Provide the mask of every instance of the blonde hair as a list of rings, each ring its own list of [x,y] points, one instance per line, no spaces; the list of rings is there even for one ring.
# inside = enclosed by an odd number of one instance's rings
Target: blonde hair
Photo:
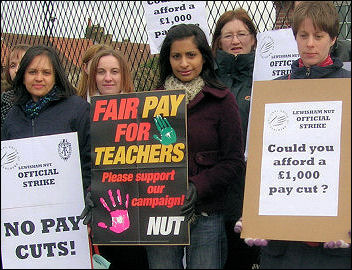
[[[77,94],[85,99],[87,99],[88,81],[88,74],[85,72],[84,67],[85,65],[88,66],[89,61],[93,59],[94,55],[98,53],[99,51],[107,49],[112,49],[112,47],[105,44],[95,44],[87,49],[83,56],[82,61],[82,66],[78,84],[77,89]]]
[[[95,95],[96,92],[99,92],[97,87],[96,80],[97,69],[99,61],[103,56],[109,56],[109,55],[113,56],[119,61],[121,72],[121,89],[126,93],[133,92],[134,90],[133,82],[131,73],[130,68],[128,63],[125,59],[123,55],[119,52],[113,49],[103,49],[105,50],[101,50],[93,57],[89,73],[88,83],[89,95],[91,96]]]

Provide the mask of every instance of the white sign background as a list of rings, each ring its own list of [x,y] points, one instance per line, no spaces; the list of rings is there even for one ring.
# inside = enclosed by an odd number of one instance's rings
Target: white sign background
[[[259,81],[272,80],[283,75],[290,73],[292,61],[299,59],[297,44],[291,28],[283,29],[267,31],[257,34],[257,46],[256,50],[253,74],[253,81]]]
[[[1,166],[1,243],[2,263],[4,268],[78,268],[91,268],[87,227],[80,221],[79,230],[72,230],[68,219],[61,223],[56,220],[61,217],[79,216],[84,207],[83,192],[77,133],[69,133],[36,137],[15,140],[1,141],[1,148],[2,157]],[[19,259],[16,255],[16,249],[19,245],[36,244],[43,244],[45,243],[55,243],[55,247],[52,247],[52,252],[56,255],[47,257],[48,247],[41,246],[42,254],[39,258],[35,258],[31,255],[24,259]],[[42,233],[40,219],[51,219],[55,221],[54,228],[60,225],[57,232],[51,229],[49,233]],[[5,223],[10,223],[15,229],[18,225],[19,235],[5,236]],[[58,145],[65,140],[70,154],[66,160],[60,157],[59,150],[63,150]],[[59,255],[58,243],[67,241],[68,255]],[[43,183],[47,179],[52,179],[53,184],[49,185],[33,186],[34,180]],[[42,174],[48,173],[50,169],[59,173],[52,175],[39,175],[39,169]],[[24,169],[25,166],[29,167],[34,165],[39,168],[32,168]],[[68,231],[63,231],[66,222]],[[31,231],[31,224],[35,225],[35,229]],[[23,254],[26,253],[25,249],[21,249]],[[37,170],[37,177],[33,172]],[[30,171],[32,171],[32,177],[30,177]],[[31,180],[32,186],[28,186]],[[31,253],[29,247],[27,253]],[[73,246],[70,241],[74,241]],[[24,176],[27,171],[27,177]]]
[[[199,26],[204,32],[210,45],[210,35],[205,6],[205,1],[142,1],[145,12],[146,22],[146,27],[148,35],[148,42],[150,46],[151,54],[159,54],[161,46],[167,32],[171,26],[184,23],[187,24],[198,24]]]
[[[309,216],[337,216],[338,204],[338,192],[340,157],[340,140],[342,105],[342,101],[329,101],[325,102],[310,102],[265,104],[263,143],[263,150],[261,172],[261,179],[259,209],[259,215],[286,215]],[[325,124],[327,128],[301,128],[301,124]],[[310,160],[303,165],[299,164],[295,160]],[[274,165],[274,161],[279,161],[281,165]],[[291,146],[291,151],[283,149]],[[288,166],[288,158],[292,158]],[[314,118],[303,118],[301,117],[316,117]],[[307,112],[302,114],[297,112]]]

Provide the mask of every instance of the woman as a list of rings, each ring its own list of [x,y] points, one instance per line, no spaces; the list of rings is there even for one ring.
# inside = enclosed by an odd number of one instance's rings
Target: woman
[[[240,8],[239,9],[227,11],[221,15],[216,24],[212,42],[212,50],[217,64],[215,70],[217,75],[221,82],[227,86],[235,96],[239,108],[242,125],[243,137],[244,146],[246,144],[248,120],[249,116],[253,72],[255,55],[255,50],[257,42],[256,37],[257,31],[253,22],[244,9]],[[237,197],[229,192],[228,203],[228,210],[226,222],[226,229],[228,240],[228,251],[229,255],[225,268],[231,269],[234,268],[251,268],[253,264],[257,264],[259,260],[259,248],[249,248],[240,237],[233,229],[235,223],[242,214],[242,208],[243,200],[242,196]]]
[[[214,60],[204,32],[196,25],[181,24],[170,28],[162,44],[159,60],[160,74],[158,88],[167,90],[186,89],[187,119],[188,158],[188,189],[185,203],[180,214],[190,221],[190,245],[186,247],[186,261],[188,269],[223,268],[227,254],[227,248],[224,217],[224,199],[228,185],[232,182],[237,183],[244,166],[242,135],[239,113],[235,98],[226,87],[217,80],[214,69]],[[184,246],[146,246],[150,269],[159,268],[179,269],[183,268],[182,262]]]
[[[256,38],[257,32],[254,24],[244,9],[240,8],[232,11],[228,11],[221,15],[216,25],[212,41],[212,49],[217,64],[216,73],[221,82],[225,84],[231,91],[235,95],[237,103],[239,107],[242,124],[244,146],[246,142],[248,120],[252,85],[252,78],[254,63],[255,50],[257,42]]]
[[[1,131],[3,140],[17,139],[31,137],[57,134],[71,132],[77,132],[78,136],[83,184],[84,192],[90,185],[90,113],[89,104],[81,98],[75,95],[75,88],[70,84],[57,54],[52,48],[45,46],[34,46],[29,49],[23,57],[15,78],[13,84],[15,96],[15,104],[12,110],[8,114]]]
[[[127,61],[125,59],[120,53],[115,50],[111,49],[105,49],[100,51],[93,57],[89,71],[88,84],[87,86],[88,90],[88,101],[90,101],[90,97],[96,95],[114,95],[122,93],[127,93],[132,92],[134,88],[129,66]]]
[[[77,89],[77,94],[85,99],[87,99],[89,94],[88,93],[88,81],[89,69],[93,58],[98,51],[105,49],[112,49],[111,47],[105,44],[95,44],[87,49],[83,56],[82,61],[82,66],[78,84]]]
[[[88,93],[88,100],[90,103],[90,97],[98,95],[116,95],[122,93],[129,93],[134,91],[133,83],[129,65],[123,56],[117,51],[108,48],[106,49],[100,49],[91,60],[87,85]],[[133,269],[137,269],[146,268],[147,264],[147,260],[144,247],[125,246],[99,245],[99,250],[102,256],[108,260],[111,264],[110,268]],[[90,218],[84,220],[84,224],[90,223]],[[93,205],[93,202],[90,200],[89,204]],[[136,257],[140,258],[137,260],[133,259]]]
[[[10,88],[2,90],[1,99],[1,128],[2,126],[7,114],[12,107],[14,103],[14,98],[13,81],[15,77],[21,60],[25,53],[31,46],[26,44],[18,44],[13,47],[6,60],[5,73],[6,82],[7,82]]]
[[[301,1],[294,10],[293,20],[294,20],[292,29],[297,43],[300,58],[294,62],[291,67],[291,74],[280,77],[279,80],[296,79],[342,78],[351,78],[351,72],[342,68],[343,64],[339,58],[334,58],[330,56],[331,49],[336,41],[338,35],[339,25],[338,15],[335,6],[329,1]],[[351,245],[341,240],[333,241],[327,243],[290,241],[268,241],[261,239],[251,239],[248,245],[262,245],[261,252],[260,268],[266,269],[351,269]]]

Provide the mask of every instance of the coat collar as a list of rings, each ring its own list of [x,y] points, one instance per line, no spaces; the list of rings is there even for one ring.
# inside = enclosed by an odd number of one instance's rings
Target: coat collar
[[[290,78],[293,79],[302,79],[307,78],[306,75],[309,69],[310,76],[309,77],[313,79],[316,78],[320,78],[328,76],[328,74],[335,72],[341,68],[342,68],[343,64],[338,58],[336,58],[332,57],[333,64],[323,67],[317,66],[313,66],[309,68],[305,67],[306,66],[300,67],[299,64],[299,59],[295,60],[292,64],[291,69],[292,67],[292,72]]]
[[[215,67],[216,71],[218,69],[220,73],[232,74],[253,72],[254,65],[255,53],[253,52],[246,54],[240,54],[236,56],[228,53],[222,50],[217,50],[216,53],[216,62]]]
[[[199,92],[193,100],[191,100],[187,106],[188,109],[190,109],[194,107],[196,105],[208,95],[210,95],[216,98],[217,99],[222,99],[226,97],[229,93],[229,91],[224,90],[226,89],[221,89],[213,88],[209,86],[205,85],[201,92]]]

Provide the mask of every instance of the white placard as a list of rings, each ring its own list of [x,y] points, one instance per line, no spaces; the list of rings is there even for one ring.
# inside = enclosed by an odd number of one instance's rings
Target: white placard
[[[351,71],[351,62],[343,62],[343,68],[349,71]]]
[[[1,189],[1,209],[54,204],[65,202],[77,201],[77,197],[84,199],[83,194],[81,170],[78,146],[77,135],[73,133],[66,133],[57,135],[42,136],[1,142],[1,152],[2,156],[1,165],[1,176],[8,184]],[[4,180],[2,180],[2,185],[4,184]]]
[[[253,74],[253,81],[257,81],[272,80],[276,78],[291,73],[291,63],[299,58],[297,44],[291,28],[287,29],[283,29],[267,31],[257,34],[257,46],[255,54],[255,58]]]
[[[257,45],[255,55],[253,74],[253,81],[259,81],[272,80],[276,78],[290,73],[292,62],[298,59],[299,55],[296,41],[291,28],[286,29],[281,29],[262,32],[257,34]],[[248,155],[248,151],[250,123],[251,101],[250,108],[245,151],[245,160],[247,160]],[[253,93],[253,83],[251,92]],[[253,99],[253,95],[251,95],[251,100]]]
[[[198,24],[199,26],[204,32],[207,38],[209,45],[210,43],[210,33],[207,21],[207,18],[205,6],[205,1],[192,1],[194,2],[186,1],[142,1],[145,13],[147,33],[148,33],[148,42],[150,46],[151,54],[158,54],[162,43],[168,31],[171,26],[184,23],[187,24]]]
[[[340,142],[342,101],[327,101],[325,102],[308,102],[265,104],[265,109],[263,139],[263,150],[261,172],[260,198],[259,205],[259,215],[321,216],[337,216],[338,204],[338,192],[340,157]]]
[[[91,264],[87,228],[78,218],[84,207],[83,189],[81,173],[77,132],[28,138],[15,140],[1,141],[1,148],[1,245],[2,264],[4,268],[17,268],[21,269],[30,268],[36,269],[43,268],[91,268]]]

